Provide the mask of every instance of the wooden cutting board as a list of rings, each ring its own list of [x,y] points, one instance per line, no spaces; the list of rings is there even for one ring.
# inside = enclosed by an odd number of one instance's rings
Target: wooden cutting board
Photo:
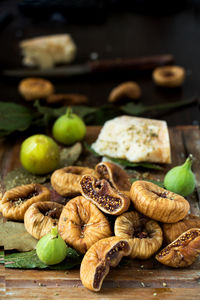
[[[195,262],[192,266],[182,269],[175,269],[164,267],[153,258],[145,261],[133,260],[129,265],[112,269],[104,281],[102,289],[100,293],[94,293],[84,288],[80,281],[78,268],[67,271],[22,270],[14,269],[7,269],[2,265],[0,265],[0,299],[94,299],[160,299],[200,299],[200,259]],[[200,131],[198,127],[190,126],[170,128],[170,137],[172,153],[172,165],[165,167],[163,172],[159,172],[155,171],[151,172],[151,176],[162,179],[166,171],[173,166],[183,163],[188,154],[191,153],[196,157],[193,165],[193,170],[196,176],[197,188],[193,195],[187,198],[191,206],[191,213],[198,215],[200,214],[199,206],[200,196]],[[1,177],[5,176],[7,172],[19,166],[19,151],[21,141],[16,142],[7,140],[0,143],[0,169]],[[88,127],[86,139],[89,144],[96,139],[100,129],[99,127]],[[92,167],[99,161],[87,152],[82,155],[82,164]]]

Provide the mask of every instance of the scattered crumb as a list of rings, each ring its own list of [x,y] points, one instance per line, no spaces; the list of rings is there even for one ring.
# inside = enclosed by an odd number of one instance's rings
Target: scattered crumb
[[[167,283],[163,282],[163,287],[166,287],[167,285]]]
[[[141,265],[140,268],[143,269],[144,267],[144,265]]]
[[[46,286],[47,285],[39,282],[38,285],[44,287],[42,286]]]
[[[93,60],[97,60],[99,56],[100,55],[96,52],[92,52],[91,54],[90,52],[90,59]]]
[[[145,285],[142,281],[141,284],[144,288],[145,286]]]
[[[157,296],[157,293],[153,293],[153,296]]]

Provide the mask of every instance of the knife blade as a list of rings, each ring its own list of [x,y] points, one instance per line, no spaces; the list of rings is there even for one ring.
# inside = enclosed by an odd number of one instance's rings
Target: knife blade
[[[50,69],[26,69],[28,68],[20,69],[10,69],[2,71],[2,75],[8,77],[31,77],[35,76],[46,77],[66,77],[78,75],[83,75],[93,73],[99,73],[115,71],[127,71],[125,70],[138,71],[153,70],[154,68],[159,66],[172,64],[176,61],[172,54],[164,54],[162,55],[157,55],[144,57],[132,58],[119,58],[104,60],[91,61],[87,63],[78,65],[72,65],[57,67]]]

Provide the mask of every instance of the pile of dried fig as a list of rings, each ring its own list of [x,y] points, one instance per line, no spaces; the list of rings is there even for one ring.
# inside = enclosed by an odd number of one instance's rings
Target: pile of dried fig
[[[71,166],[57,170],[51,175],[51,183],[56,192],[69,200],[65,206],[51,201],[50,192],[46,187],[36,184],[20,186],[6,192],[0,201],[0,209],[4,217],[15,220],[24,220],[27,231],[36,238],[40,239],[51,231],[52,227],[58,226],[59,235],[68,244],[84,255],[81,265],[80,274],[83,285],[93,291],[99,291],[105,278],[109,271],[110,267],[115,267],[124,255],[132,258],[147,259],[158,253],[155,258],[162,264],[173,267],[183,267],[191,265],[196,259],[200,252],[200,217],[188,215],[190,206],[187,200],[181,196],[171,192],[147,181],[136,181],[131,185],[129,177],[125,171],[113,163],[101,162],[94,169],[83,167]],[[116,216],[113,229],[109,219],[109,215]],[[162,246],[164,240],[166,247],[157,253]]]

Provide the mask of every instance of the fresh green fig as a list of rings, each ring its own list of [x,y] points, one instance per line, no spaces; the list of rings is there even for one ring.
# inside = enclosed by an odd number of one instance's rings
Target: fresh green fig
[[[51,232],[41,238],[38,242],[36,248],[36,252],[40,260],[44,263],[48,265],[58,264],[59,263],[64,260],[67,254],[67,246],[63,239],[62,239],[58,233],[57,227],[52,227]]]
[[[60,159],[60,151],[58,146],[54,140],[48,136],[41,134],[37,134],[31,136],[24,140],[24,141],[21,146],[20,153],[20,159],[21,163],[26,170],[34,174],[43,175],[41,174],[46,174],[54,170],[55,170],[59,163]]]
[[[86,133],[86,127],[84,123],[81,118],[77,115],[72,113],[72,111],[70,107],[67,110],[66,114],[59,117],[55,122],[53,126],[52,132],[53,136],[57,141],[66,145],[70,145],[74,143],[83,139]]]
[[[191,169],[193,158],[192,154],[190,154],[188,158],[186,160],[184,164],[173,168],[167,173],[164,179],[164,185],[166,189],[183,196],[187,196],[191,194],[194,191],[195,187],[195,176],[192,171]]]

